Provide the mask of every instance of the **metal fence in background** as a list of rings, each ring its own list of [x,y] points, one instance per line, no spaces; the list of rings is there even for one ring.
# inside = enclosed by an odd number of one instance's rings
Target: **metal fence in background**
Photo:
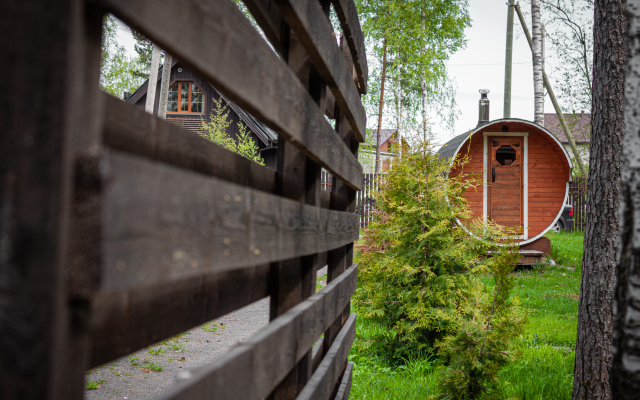
[[[360,227],[367,227],[373,218],[375,207],[375,193],[379,191],[385,175],[381,174],[375,175],[377,174],[363,174],[363,186],[361,191],[357,192],[356,199],[356,211],[360,216]],[[322,189],[326,191],[331,191],[333,177],[329,172],[322,170],[321,181]]]
[[[572,204],[573,208],[574,226],[573,230],[584,230],[586,222],[586,210],[587,188],[587,180],[583,178],[579,178],[571,182],[569,188],[568,204]]]

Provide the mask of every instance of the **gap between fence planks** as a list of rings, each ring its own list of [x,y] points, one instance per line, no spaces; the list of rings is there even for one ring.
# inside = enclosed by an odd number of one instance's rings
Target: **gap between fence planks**
[[[172,123],[164,121],[110,95],[103,93],[105,106],[103,143],[112,148],[140,155],[229,181],[238,184],[271,193],[275,193],[275,171],[256,163],[215,144]]]
[[[314,101],[287,65],[272,51],[235,4],[229,0],[212,0],[208,1],[186,0],[179,2],[168,0],[95,0],[102,4],[115,15],[166,49],[213,84],[229,98],[261,120],[323,167],[335,174],[338,178],[357,190],[361,187],[362,167],[326,120]]]
[[[359,20],[356,6],[354,0],[333,0],[332,2],[340,23],[341,27],[346,38],[354,61],[354,65],[356,70],[359,88],[361,94],[366,94],[367,90],[368,68],[364,43],[364,37]]]
[[[235,271],[209,274],[178,282],[173,282],[157,286],[110,293],[100,293],[91,300],[90,329],[91,345],[90,368],[98,366],[170,337],[255,302],[269,295],[269,264]]]
[[[296,400],[327,400],[333,394],[348,356],[349,351],[355,338],[356,318],[356,314],[352,313],[344,324],[327,353],[307,384]]]
[[[324,252],[357,240],[359,235],[358,216],[352,213],[328,210],[230,183],[221,180],[113,150],[101,155],[97,173],[100,177],[103,193],[99,193],[102,210],[100,221],[103,242],[93,243],[103,256],[98,285],[101,291],[117,291],[178,281],[208,273],[236,269]]]
[[[214,363],[190,373],[190,377],[159,397],[160,400],[179,399],[189,399],[194,400],[215,398],[240,400],[247,399],[264,399],[282,381],[296,364],[312,347],[317,338],[340,314],[354,292],[357,284],[357,265],[353,265],[343,274],[317,293],[280,316],[252,337],[233,349]],[[242,380],[248,375],[252,379]]]
[[[348,400],[352,383],[352,379],[353,369],[354,363],[350,361],[347,364],[345,371],[341,380],[339,388],[334,400]]]
[[[323,13],[322,7],[318,1],[293,0],[275,0],[279,5],[284,17],[306,49],[307,53],[325,82],[332,92],[341,110],[345,115],[359,142],[364,142],[366,126],[366,114],[350,69],[339,47],[329,19],[320,17]]]

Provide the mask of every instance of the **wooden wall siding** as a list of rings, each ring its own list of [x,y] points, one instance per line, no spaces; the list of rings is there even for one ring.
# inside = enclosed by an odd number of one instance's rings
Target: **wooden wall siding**
[[[550,226],[563,206],[569,172],[564,154],[560,155],[552,142],[541,133],[529,132],[529,193],[528,197],[529,217],[529,237],[534,237]]]
[[[348,396],[353,368],[346,357],[354,337],[356,317],[350,311],[350,299],[357,285],[357,266],[353,265],[353,242],[359,235],[359,217],[355,212],[356,190],[362,187],[362,171],[357,161],[362,85],[367,80],[364,46],[353,0],[339,0],[338,16],[347,36],[338,44],[324,30],[304,32],[318,22],[302,21],[293,29],[282,16],[298,5],[293,3],[268,4],[275,12],[262,19],[280,27],[282,58],[277,57],[231,0],[63,0],[59,2],[27,0],[18,6],[2,6],[2,16],[17,39],[2,44],[13,58],[0,66],[3,73],[34,83],[27,96],[18,90],[13,102],[0,111],[10,130],[1,139],[0,177],[2,182],[3,238],[7,238],[3,253],[9,286],[0,305],[0,387],[5,398],[65,400],[83,398],[85,371],[268,296],[271,300],[271,323],[257,334],[159,397],[165,399],[198,399],[215,397],[237,399],[343,398]],[[278,172],[263,167],[138,108],[100,92],[98,84],[101,48],[101,24],[105,12],[110,12],[151,39],[252,114],[279,133]],[[316,270],[327,263],[329,285],[314,295]],[[326,2],[320,13],[317,6],[304,11],[307,19],[328,19],[329,8]],[[321,191],[321,167],[332,173],[331,192]],[[11,83],[0,89],[7,97],[16,90]],[[326,113],[336,118],[335,130],[323,117]],[[33,97],[53,100],[34,104]],[[294,38],[305,36],[305,44]]]
[[[481,134],[476,134],[471,137],[471,144],[468,139],[463,145],[458,155],[459,159],[469,155],[469,162],[464,166],[464,170],[460,167],[453,169],[450,173],[450,177],[456,177],[463,173],[468,178],[474,177],[477,179],[475,187],[467,189],[465,196],[469,203],[469,205],[473,212],[472,219],[478,218],[482,219],[483,207],[483,187],[482,183],[483,161],[483,140]]]
[[[483,167],[483,132],[501,132],[504,126],[508,127],[508,132],[528,132],[528,211],[529,231],[528,237],[532,238],[546,229],[554,220],[563,205],[566,189],[566,184],[570,179],[569,163],[562,148],[552,139],[542,132],[532,129],[531,125],[515,122],[498,121],[495,123],[489,124],[472,135],[470,151],[468,139],[463,145],[459,153],[459,157],[465,156],[469,150],[471,158],[465,169],[465,175],[468,171],[481,172]],[[472,208],[474,217],[482,217],[483,208],[482,181],[480,181],[476,190],[468,190],[465,196]],[[458,176],[461,172],[459,168],[451,171],[450,176]]]

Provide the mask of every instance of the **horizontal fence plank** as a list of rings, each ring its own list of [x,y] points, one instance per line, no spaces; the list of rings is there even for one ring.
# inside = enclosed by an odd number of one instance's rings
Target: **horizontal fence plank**
[[[120,150],[141,155],[160,161],[226,180],[235,183],[271,193],[275,192],[275,171],[256,163],[215,144],[210,141],[171,123],[167,122],[147,113],[143,109],[133,106],[107,94],[102,94],[105,98],[105,112],[103,141],[107,146]]]
[[[321,111],[290,68],[272,51],[264,40],[233,2],[229,0],[186,0],[178,2],[170,0],[95,0],[102,4],[115,15],[150,38],[201,75],[232,100],[276,131],[283,138],[291,142],[313,160],[353,188],[359,190],[361,186],[362,168],[355,157],[323,116],[325,110]]]
[[[283,46],[283,34],[288,28],[278,6],[274,0],[243,0],[243,2],[253,17],[264,33],[268,41],[281,56],[285,54],[285,50]]]
[[[349,396],[352,383],[353,365],[355,364],[352,362],[348,362],[345,371],[341,380],[340,386],[336,395],[335,400],[347,400]]]
[[[339,106],[346,116],[359,142],[364,142],[366,123],[366,114],[350,69],[339,47],[331,25],[328,18],[322,18],[323,12],[320,2],[303,0],[276,0],[280,6],[283,15],[307,51],[310,58],[323,79],[334,95]]]
[[[355,290],[357,283],[357,266],[354,265],[338,278],[317,293],[280,316],[252,337],[233,349],[214,363],[192,372],[188,378],[160,396],[161,400],[178,399],[189,399],[194,400],[215,398],[240,400],[247,399],[262,399],[267,397],[297,363],[312,347],[319,336],[342,312]]]
[[[310,206],[288,199],[129,154],[112,150],[103,155],[98,173],[102,175],[103,186],[99,201],[102,208],[101,230],[104,243],[94,245],[102,247],[102,268],[99,287],[101,291],[118,291],[136,287],[151,286],[194,277],[207,273],[243,268],[327,251],[357,240],[359,234],[358,215]]]
[[[340,23],[343,33],[346,37],[354,62],[358,78],[360,93],[364,94],[367,92],[368,70],[365,48],[364,37],[358,17],[357,9],[354,0],[333,0],[332,2]]]
[[[91,302],[90,334],[91,338],[91,368],[100,365],[224,315],[261,299],[269,295],[269,264],[245,269],[201,276],[179,282],[133,290],[108,293],[98,293]]]
[[[342,327],[330,348],[318,367],[311,377],[307,384],[295,400],[325,400],[330,398],[339,379],[348,356],[349,351],[355,338],[356,320],[356,314],[352,313]]]

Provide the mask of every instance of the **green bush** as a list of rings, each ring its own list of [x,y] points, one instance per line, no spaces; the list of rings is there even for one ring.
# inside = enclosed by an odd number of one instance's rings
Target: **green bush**
[[[457,331],[464,301],[472,296],[474,285],[470,285],[470,277],[473,273],[487,271],[487,264],[482,261],[487,251],[494,247],[491,242],[503,234],[497,227],[472,220],[472,213],[463,195],[468,190],[475,190],[479,175],[467,174],[466,179],[445,177],[450,165],[424,146],[420,151],[406,152],[395,161],[377,197],[376,219],[367,230],[359,246],[359,288],[354,297],[354,303],[363,316],[379,320],[394,334],[381,350],[386,351],[391,358],[399,359],[411,352],[421,350],[432,350],[435,341]],[[455,165],[463,168],[468,160],[462,159]],[[462,228],[456,220],[462,221],[467,228]],[[483,236],[490,241],[479,240],[478,236]]]
[[[217,100],[213,100],[215,106],[211,113],[210,121],[201,123],[205,132],[205,137],[217,144],[227,149],[259,164],[265,165],[264,161],[255,142],[251,137],[247,127],[242,123],[238,123],[238,139],[237,141],[228,135],[226,131],[230,124],[228,117],[230,112],[226,105],[222,104],[222,97]]]
[[[511,274],[519,258],[515,246],[509,245],[500,248],[499,252],[489,261],[490,269],[494,279],[494,287],[488,290],[479,278],[471,281],[471,294],[463,303],[457,332],[446,337],[437,344],[440,356],[449,360],[449,367],[440,383],[439,399],[462,399],[469,400],[485,398],[497,398],[501,389],[498,378],[500,369],[516,358],[516,339],[522,332],[526,318],[517,300],[510,297],[515,282]]]

